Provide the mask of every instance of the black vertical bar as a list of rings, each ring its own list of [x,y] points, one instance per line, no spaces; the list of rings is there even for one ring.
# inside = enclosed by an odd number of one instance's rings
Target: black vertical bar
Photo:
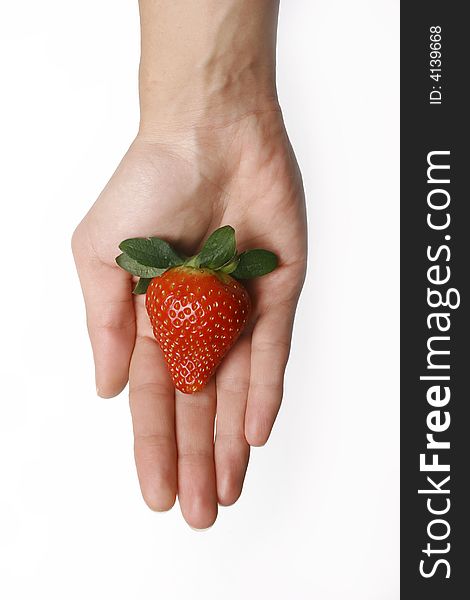
[[[467,186],[467,175],[470,171],[468,103],[465,90],[469,89],[470,57],[470,25],[464,15],[468,6],[465,2],[421,0],[401,3],[401,374],[401,597],[405,599],[461,599],[470,596],[470,518],[470,468],[470,394],[466,379],[470,371],[469,285],[470,271],[470,195]],[[428,301],[428,289],[441,292],[443,299],[450,290],[450,304],[455,305],[460,296],[460,306],[453,308],[442,306],[432,308]],[[450,464],[450,471],[421,471],[420,454],[425,454],[428,465],[436,454],[439,465]],[[433,435],[432,441],[450,442],[450,448],[427,449],[427,434]],[[436,168],[427,176],[429,152],[438,152],[429,159],[436,164],[449,165],[449,170]],[[428,357],[428,342],[432,348],[451,352]],[[427,221],[429,215],[434,226],[443,226],[450,217],[449,227],[434,230]],[[441,209],[429,207],[428,195],[431,191],[430,204],[444,206],[450,197],[449,207]],[[420,380],[420,377],[448,376],[449,380]],[[439,386],[431,396],[434,406],[428,401],[429,388]],[[445,405],[445,387],[449,387],[450,399]],[[418,490],[438,491],[442,492],[418,494]],[[438,295],[433,293],[431,301],[438,304]],[[439,515],[430,513],[430,509],[436,511],[446,511]],[[450,274],[449,282],[440,283]],[[442,314],[439,319],[431,314]]]

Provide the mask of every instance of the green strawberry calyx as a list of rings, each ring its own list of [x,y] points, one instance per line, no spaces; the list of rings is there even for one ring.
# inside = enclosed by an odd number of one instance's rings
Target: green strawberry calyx
[[[186,257],[178,253],[168,242],[156,237],[126,239],[118,246],[122,253],[116,258],[116,263],[122,268],[140,279],[133,290],[133,294],[145,294],[152,279],[161,275],[169,269],[180,266],[210,270],[217,274],[226,274],[238,279],[249,279],[265,275],[273,271],[279,265],[276,255],[269,251],[261,249],[246,250],[238,255],[235,238],[235,230],[229,224],[216,230],[209,236],[199,253],[190,257]]]

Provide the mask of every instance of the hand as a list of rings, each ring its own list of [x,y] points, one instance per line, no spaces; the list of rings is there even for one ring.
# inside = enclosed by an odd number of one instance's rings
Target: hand
[[[206,528],[216,520],[218,504],[231,505],[240,495],[249,456],[249,446],[266,443],[279,408],[296,304],[304,276],[306,256],[306,226],[301,178],[283,124],[275,89],[275,47],[278,0],[201,0],[196,4],[177,0],[140,0],[142,47],[139,75],[141,119],[139,133],[110,181],[73,236],[73,248],[86,303],[88,326],[94,354],[98,394],[106,398],[118,394],[128,382],[135,440],[135,458],[143,496],[153,510],[169,510],[178,495],[183,515],[192,528]],[[131,296],[132,279],[114,263],[120,241],[130,237],[156,236],[166,239],[187,256],[195,253],[212,230],[228,223],[236,229],[239,250],[261,247],[277,253],[280,265],[276,271],[251,283],[249,289],[254,304],[251,324],[226,357],[204,391],[190,396],[175,392],[159,348],[153,336],[142,298]],[[217,413],[217,430],[214,444],[214,421]]]
[[[167,510],[173,505],[177,492],[184,517],[195,528],[209,527],[217,516],[217,504],[230,505],[239,497],[249,457],[249,445],[259,446],[266,443],[281,402],[284,370],[288,356],[293,318],[304,275],[306,255],[306,230],[301,178],[277,107],[272,107],[212,131],[196,129],[182,132],[170,139],[154,141],[145,136],[138,136],[90,212],[86,215],[73,236],[73,248],[86,303],[88,327],[95,359],[97,391],[104,398],[118,394],[128,381],[135,439],[135,458],[143,495],[152,510]],[[276,271],[251,283],[249,289],[254,305],[252,323],[225,359],[210,384],[202,392],[189,396],[174,390],[158,346],[153,336],[142,296],[131,296],[132,279],[114,263],[120,241],[126,238],[153,235],[166,239],[188,255],[196,252],[209,233],[225,223],[235,227],[239,250],[257,247],[268,248],[278,254],[280,265]],[[217,413],[217,431],[214,445],[214,418]]]

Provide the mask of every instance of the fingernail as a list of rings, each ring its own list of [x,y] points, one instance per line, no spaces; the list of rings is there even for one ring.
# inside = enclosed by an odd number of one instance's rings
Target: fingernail
[[[205,532],[211,529],[213,527],[211,526],[210,526],[206,528],[197,528],[190,526],[189,525],[190,529],[191,529],[196,532]]]

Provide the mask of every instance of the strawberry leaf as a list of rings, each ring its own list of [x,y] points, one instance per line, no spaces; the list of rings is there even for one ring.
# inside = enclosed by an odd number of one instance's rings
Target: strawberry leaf
[[[147,293],[147,289],[150,284],[152,280],[151,278],[140,278],[135,287],[133,291],[133,294],[138,295]]]
[[[248,279],[261,276],[270,273],[277,267],[278,261],[275,254],[266,250],[260,249],[253,249],[240,254],[238,264],[235,270],[230,275],[239,279]]]
[[[117,264],[122,268],[128,272],[135,276],[147,278],[152,278],[160,275],[166,270],[153,267],[149,267],[141,264],[127,255],[123,253],[115,259]]]
[[[197,266],[213,269],[218,269],[233,259],[236,253],[235,231],[231,226],[227,225],[218,229],[211,234],[205,243],[201,251],[196,258]]]
[[[167,242],[155,237],[149,238],[134,238],[123,241],[119,246],[122,252],[139,263],[144,266],[155,267],[161,269],[165,269],[183,264],[183,260]]]

